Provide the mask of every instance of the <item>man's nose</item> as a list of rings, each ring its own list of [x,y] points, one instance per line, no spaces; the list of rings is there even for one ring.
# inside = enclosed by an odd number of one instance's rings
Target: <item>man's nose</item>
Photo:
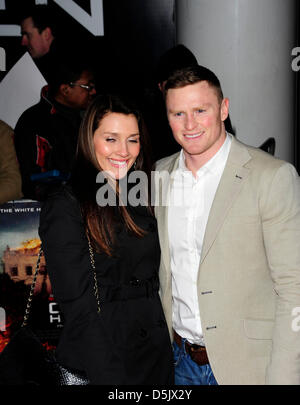
[[[190,114],[186,114],[185,121],[185,128],[189,130],[190,130],[194,129],[197,124],[197,122],[193,114],[192,113]]]
[[[26,36],[24,35],[22,35],[21,44],[23,46],[28,46],[28,40]]]

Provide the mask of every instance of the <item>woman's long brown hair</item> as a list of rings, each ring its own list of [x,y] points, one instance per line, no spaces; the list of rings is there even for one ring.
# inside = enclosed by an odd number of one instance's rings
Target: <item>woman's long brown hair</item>
[[[71,178],[71,185],[74,193],[79,201],[83,218],[88,234],[93,245],[96,250],[107,254],[112,255],[115,236],[114,228],[118,222],[123,223],[127,230],[139,237],[143,236],[145,232],[136,225],[125,206],[121,204],[117,206],[119,215],[116,217],[116,207],[112,207],[108,205],[103,207],[98,205],[96,201],[96,193],[97,189],[96,178],[97,174],[102,170],[97,160],[95,152],[93,139],[95,130],[99,127],[101,121],[108,113],[119,113],[127,115],[133,115],[136,117],[139,129],[141,149],[135,164],[135,169],[144,171],[148,179],[148,201],[150,200],[151,158],[150,147],[147,133],[142,116],[134,103],[123,96],[110,94],[98,96],[91,104],[86,112],[80,127],[76,159]],[[153,214],[152,205],[148,202],[148,208]]]

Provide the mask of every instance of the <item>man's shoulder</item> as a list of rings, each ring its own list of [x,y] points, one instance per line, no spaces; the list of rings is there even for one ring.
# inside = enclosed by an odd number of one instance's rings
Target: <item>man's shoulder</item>
[[[13,129],[5,122],[1,120],[0,121],[0,139],[4,139],[2,140],[7,141],[8,138],[11,138],[12,140],[13,134]]]
[[[159,160],[155,163],[155,170],[161,171],[164,170],[168,170],[170,167],[180,155],[180,152],[177,152],[169,156],[163,158]]]
[[[234,141],[235,147],[242,148],[248,152],[250,158],[247,166],[251,168],[264,169],[264,168],[277,169],[284,165],[290,165],[290,163],[268,153],[257,147],[251,146],[244,143],[236,139]]]
[[[38,120],[39,116],[38,114],[42,114],[47,111],[49,110],[49,109],[46,103],[42,100],[39,101],[39,102],[31,106],[24,111],[21,115],[19,120],[24,119],[26,119],[34,117]]]
[[[46,192],[42,201],[43,205],[47,205],[60,207],[64,207],[69,210],[74,210],[78,211],[79,207],[79,203],[75,196],[74,192],[69,184],[57,185],[49,186]]]
[[[47,127],[48,118],[52,115],[50,113],[51,107],[47,103],[42,100],[36,104],[30,107],[23,112],[16,123],[15,132],[21,131],[25,129],[31,129],[35,131],[37,126]]]

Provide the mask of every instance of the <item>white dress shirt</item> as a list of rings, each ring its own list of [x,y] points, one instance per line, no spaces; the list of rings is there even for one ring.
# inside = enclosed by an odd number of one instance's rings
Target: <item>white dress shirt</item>
[[[181,150],[178,168],[174,174],[174,180],[171,187],[168,215],[168,227],[171,258],[173,308],[173,328],[181,337],[185,338],[191,343],[204,345],[203,337],[200,319],[197,288],[197,280],[204,235],[209,214],[219,182],[227,160],[231,145],[231,135],[227,134],[225,142],[216,154],[202,167],[196,172],[196,177],[186,168],[184,154]]]

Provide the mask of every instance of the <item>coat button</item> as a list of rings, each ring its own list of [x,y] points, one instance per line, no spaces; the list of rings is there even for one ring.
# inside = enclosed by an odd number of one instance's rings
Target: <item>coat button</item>
[[[134,277],[132,277],[130,281],[130,283],[132,286],[136,286],[140,285],[141,282],[142,281]]]

